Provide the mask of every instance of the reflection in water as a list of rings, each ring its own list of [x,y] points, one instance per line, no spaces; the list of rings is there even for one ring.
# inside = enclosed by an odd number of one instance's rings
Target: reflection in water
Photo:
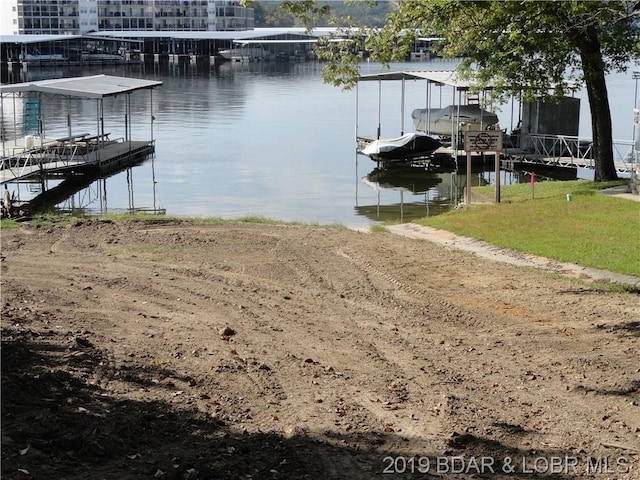
[[[357,204],[354,208],[356,214],[377,222],[404,222],[419,218],[435,215],[449,210],[458,204],[464,183],[464,176],[459,175],[455,172],[435,172],[424,168],[407,166],[388,169],[375,169],[362,178],[361,182],[376,193],[376,204],[361,205]]]
[[[455,208],[463,201],[467,175],[459,170],[447,171],[436,171],[419,167],[406,166],[388,169],[374,169],[358,181],[376,193],[376,204],[356,205],[354,209],[356,214],[377,222],[405,222],[425,217],[437,215]],[[495,184],[495,172],[481,163],[475,165],[472,169],[471,185],[475,187]],[[525,172],[502,171],[500,180],[502,185],[528,182],[530,178]],[[356,197],[358,200],[358,188],[356,184]]]
[[[436,173],[423,168],[405,167],[398,167],[387,169],[376,168],[367,175],[366,179],[369,183],[374,185],[379,188],[398,189],[406,189],[415,194],[420,193],[424,193],[443,181]]]
[[[120,212],[131,213],[145,212],[163,214],[167,210],[157,207],[157,197],[153,155],[149,161],[151,168],[151,182],[141,182],[144,189],[151,185],[152,206],[137,207],[134,186],[134,172],[141,170],[134,165],[97,175],[69,175],[63,178],[42,178],[13,183],[12,188],[17,189],[12,193],[18,198],[31,196],[30,200],[18,203],[18,210],[27,215],[45,212],[70,213],[88,215],[99,215],[115,211],[109,207],[108,194],[108,182],[116,182],[124,179],[126,184],[128,203],[128,207],[115,209]],[[148,194],[143,197],[148,198]]]

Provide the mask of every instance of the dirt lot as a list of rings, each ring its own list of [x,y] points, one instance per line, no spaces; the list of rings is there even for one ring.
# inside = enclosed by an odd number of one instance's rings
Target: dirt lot
[[[562,478],[640,479],[640,298],[635,293],[611,293],[576,280],[490,261],[421,241],[382,232],[362,233],[343,228],[238,224],[208,225],[90,222],[58,227],[25,227],[2,231],[2,479],[191,479]]]

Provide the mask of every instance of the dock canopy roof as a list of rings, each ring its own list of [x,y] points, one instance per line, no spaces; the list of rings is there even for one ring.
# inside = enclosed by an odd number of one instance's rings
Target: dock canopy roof
[[[473,82],[470,80],[460,78],[460,75],[455,71],[398,71],[394,72],[383,72],[375,74],[366,74],[360,76],[359,81],[365,81],[380,80],[380,81],[409,79],[410,80],[427,80],[432,83],[436,83],[442,85],[452,86],[459,90],[469,90],[474,87]],[[492,89],[493,85],[488,85],[485,89]]]
[[[53,79],[0,86],[0,93],[34,92],[88,99],[101,99],[105,97],[114,96],[143,89],[151,89],[160,86],[163,82],[124,77],[104,75],[97,75],[93,76]]]

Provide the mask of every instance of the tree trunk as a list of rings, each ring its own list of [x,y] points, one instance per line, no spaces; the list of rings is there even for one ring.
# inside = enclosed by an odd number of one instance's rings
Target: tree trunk
[[[605,68],[597,35],[593,29],[587,29],[586,35],[582,37],[579,46],[589,103],[590,107],[593,139],[593,151],[595,167],[595,181],[609,181],[618,179],[614,163],[611,115],[605,78]]]

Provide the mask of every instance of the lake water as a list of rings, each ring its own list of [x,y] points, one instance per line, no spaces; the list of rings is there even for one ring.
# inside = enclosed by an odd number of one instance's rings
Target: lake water
[[[465,183],[464,175],[452,173],[434,174],[414,169],[410,172],[376,172],[374,161],[355,153],[356,113],[358,134],[374,135],[378,121],[378,82],[365,82],[356,90],[346,92],[322,83],[320,63],[229,63],[203,68],[170,66],[166,68],[112,67],[105,69],[75,69],[30,70],[23,73],[19,81],[103,73],[160,80],[164,84],[150,95],[147,90],[131,95],[133,139],[149,139],[150,131],[149,110],[153,101],[153,134],[156,140],[156,155],[141,165],[98,182],[74,195],[60,207],[80,208],[92,213],[133,209],[165,209],[169,215],[224,217],[258,216],[282,220],[360,226],[383,220],[407,220],[448,210],[461,201],[461,188]],[[635,84],[630,72],[611,76],[609,85],[614,124],[614,139],[632,139],[632,113]],[[400,82],[383,83],[381,108],[382,136],[398,136],[401,128]],[[48,119],[46,136],[67,136],[65,102],[48,99],[42,104]],[[94,102],[75,102],[71,105],[73,132],[96,132],[96,108]],[[105,129],[115,137],[124,136],[123,98],[105,101]],[[411,110],[425,105],[424,82],[406,82],[405,131],[412,131]],[[450,70],[456,65],[451,61],[435,60],[392,65],[393,70]],[[590,137],[587,100],[583,96],[580,135]],[[473,184],[493,183],[493,173],[481,171],[473,174]],[[525,174],[502,172],[502,183],[529,181]],[[511,106],[505,105],[500,117],[502,128],[511,128]],[[22,200],[38,193],[35,188],[24,185],[17,187]],[[363,64],[363,74],[381,71],[378,64]]]

